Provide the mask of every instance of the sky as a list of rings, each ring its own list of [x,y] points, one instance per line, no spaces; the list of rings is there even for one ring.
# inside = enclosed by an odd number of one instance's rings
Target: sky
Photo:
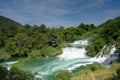
[[[0,0],[0,15],[7,17],[16,21],[22,24],[23,25],[27,24],[34,25],[39,25],[44,24],[48,27],[55,27],[66,26],[64,27],[76,26],[80,24],[80,23],[91,24],[99,25],[106,21],[106,20],[115,18],[116,17],[120,16],[120,0]]]

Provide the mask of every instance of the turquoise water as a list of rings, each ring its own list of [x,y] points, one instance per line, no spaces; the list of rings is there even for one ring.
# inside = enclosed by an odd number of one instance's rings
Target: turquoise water
[[[33,72],[31,73],[35,76],[35,80],[53,80],[53,75],[59,71],[62,70],[67,70],[73,73],[74,74],[84,68],[85,65],[89,64],[93,64],[95,62],[99,62],[97,63],[103,62],[105,61],[107,57],[102,57],[100,56],[92,58],[89,58],[86,54],[85,46],[87,45],[87,41],[85,40],[81,40],[83,41],[78,41],[71,44],[71,46],[74,46],[72,47],[67,47],[62,49],[63,52],[64,53],[55,57],[49,57],[40,59],[36,59],[22,62],[16,64],[20,65],[18,67],[23,70]],[[16,61],[20,58],[14,58],[10,60],[5,62],[0,63],[1,64],[5,67],[7,67],[9,69],[11,64],[16,63]],[[112,55],[115,50],[115,47],[114,46],[111,50],[111,53]],[[100,52],[99,55],[102,55],[102,52]],[[78,45],[83,47],[77,47],[75,46],[79,46]],[[109,60],[108,60],[109,62],[112,58]],[[110,55],[108,56],[107,54],[108,58]]]
[[[73,66],[81,63],[82,64],[88,63],[88,59],[87,58],[75,59],[70,59],[72,60],[68,59],[70,60],[60,58],[58,57],[47,57],[49,58],[36,59],[23,62],[18,65],[20,65],[19,68],[21,68],[23,70],[32,72],[32,74],[36,76],[37,80],[39,77],[39,79],[46,80],[53,80],[53,78],[54,74],[61,70],[67,70],[73,73],[74,74],[84,68],[84,66],[80,66],[72,70],[68,70],[71,69],[72,69]],[[15,57],[17,58],[13,58],[5,62],[0,63],[2,65],[5,67],[8,67],[19,59],[21,58]]]
[[[21,64],[23,66],[20,66],[24,69],[22,70],[30,71],[37,77],[35,78],[40,78],[44,80],[52,80],[53,75],[57,72],[61,70],[67,70],[73,68],[71,67],[77,64],[81,64],[79,63],[83,64],[88,63],[87,59],[83,58],[85,59],[74,59],[68,60],[62,59],[58,57],[50,57],[48,58],[40,59],[36,59],[28,61],[25,62]],[[73,73],[75,73],[84,68],[83,67],[83,66],[76,68],[73,70],[70,71]]]
[[[72,47],[67,47],[62,49],[63,52],[64,53],[55,57],[51,57],[39,59],[37,59],[21,62],[23,63],[18,63],[20,69],[27,71],[33,72],[31,73],[35,76],[35,80],[41,79],[44,80],[53,80],[53,75],[59,71],[62,70],[67,70],[73,73],[74,74],[80,70],[83,69],[84,66],[83,65],[91,63],[89,60],[89,59],[86,55],[86,51],[84,47],[86,46],[88,42],[86,41],[88,40],[80,40],[82,41],[77,41],[71,44],[71,46],[74,46]],[[84,46],[79,48],[75,46],[77,45]],[[9,68],[11,63],[12,65],[12,62],[7,63],[10,64],[8,66]],[[15,62],[17,61],[13,61],[13,63]],[[7,62],[5,62],[6,65]]]
[[[9,70],[10,69],[10,65],[16,63],[18,60],[26,58],[27,57],[12,57],[12,58],[6,61],[0,62],[0,66],[1,64],[2,66],[7,68]]]

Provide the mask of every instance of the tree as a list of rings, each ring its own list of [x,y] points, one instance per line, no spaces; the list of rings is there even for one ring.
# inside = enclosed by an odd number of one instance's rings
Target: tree
[[[9,75],[9,71],[7,71],[7,69],[1,66],[0,67],[0,79],[3,80],[8,80]]]
[[[58,72],[54,77],[54,80],[70,80],[72,76],[72,74],[70,72],[66,71],[62,71]]]
[[[41,24],[40,27],[40,29],[41,33],[45,33],[46,32],[46,28],[45,24]]]
[[[55,31],[50,31],[48,36],[49,38],[49,42],[48,42],[50,46],[55,47],[57,47],[59,43],[58,38],[58,36],[57,36]]]
[[[7,38],[4,34],[4,32],[3,34],[0,30],[0,49],[5,46],[5,41]]]
[[[27,29],[29,29],[31,26],[28,24],[27,23],[24,27]]]
[[[11,68],[9,72],[6,68],[5,68],[1,66],[0,67],[0,80],[33,80],[34,76],[29,72],[26,72],[18,69],[14,67]]]
[[[25,72],[16,68],[17,67],[12,67],[12,69],[10,71],[10,80],[33,80],[34,76],[30,73],[29,72]]]

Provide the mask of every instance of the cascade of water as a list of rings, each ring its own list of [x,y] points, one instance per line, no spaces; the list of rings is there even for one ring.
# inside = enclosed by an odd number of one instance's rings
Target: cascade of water
[[[97,62],[103,64],[101,63],[105,63],[107,64],[106,65],[110,63],[110,61],[117,59],[117,56],[112,56],[114,57],[110,56],[116,53],[114,53],[116,50],[115,45],[113,45],[111,49],[109,54],[103,55],[103,52],[106,47],[108,50],[107,46],[104,46],[102,50],[100,50],[102,51],[98,53],[95,57],[91,58],[90,59],[91,62],[94,62],[92,61]],[[109,59],[109,60],[108,61],[108,59]],[[107,61],[108,62],[106,62],[106,61]]]
[[[105,45],[102,49],[94,58],[98,58],[96,59],[101,58],[102,58],[103,54],[103,50],[108,46]]]
[[[88,40],[79,40],[77,41],[72,42],[74,43],[69,44],[74,47],[79,46],[79,45],[84,46],[88,45]]]
[[[63,54],[59,55],[55,57],[50,57],[38,60],[33,60],[29,61],[22,65],[22,67],[27,68],[25,69],[31,70],[36,77],[36,79],[35,80],[41,79],[44,80],[49,80],[48,78],[52,77],[57,71],[61,70],[65,70],[72,71],[76,69],[76,68],[80,68],[80,66],[85,66],[89,64],[93,64],[95,62],[101,63],[102,65],[102,63],[106,65],[107,64],[108,64],[113,60],[117,59],[118,58],[114,55],[115,49],[116,51],[114,44],[112,47],[110,51],[110,54],[104,55],[103,53],[105,49],[109,50],[109,48],[105,45],[101,51],[102,52],[99,52],[96,56],[91,58],[86,55],[87,51],[85,50],[85,46],[89,45],[88,44],[88,40],[79,40],[81,41],[76,41],[72,43],[70,43],[71,47],[62,48]],[[8,69],[10,69],[10,65],[13,63],[9,62],[11,63],[5,63],[8,64]],[[81,47],[77,48],[79,47],[77,46],[83,46]]]
[[[103,65],[110,67],[111,62],[117,59],[118,59],[118,53],[115,53],[116,49],[114,45],[113,45],[111,50],[110,51],[110,55],[108,56],[107,57],[105,61],[104,60]]]
[[[114,53],[116,50],[115,45],[113,45],[111,51],[110,49],[110,54],[114,54]]]
[[[7,62],[3,64],[3,67],[6,67],[8,71],[9,70],[10,70],[12,64],[17,63],[17,61],[10,61],[12,62]]]
[[[110,56],[114,54],[115,50],[116,50],[114,44],[112,47],[109,54],[104,55],[103,53],[105,52],[103,51],[107,49],[108,51],[109,49],[110,48],[105,45],[101,51],[94,57],[91,58],[86,55],[87,51],[85,49],[86,44],[87,46],[88,44],[88,40],[79,40],[81,41],[76,41],[72,43],[71,42],[72,47],[68,47],[61,49],[63,50],[63,54],[57,56],[57,57],[61,57],[60,58],[69,60],[72,59],[78,59],[76,58],[81,59],[85,58],[88,63],[82,63],[84,64],[80,63],[79,63],[67,68],[67,70],[71,71],[81,66],[84,66],[88,64],[93,64],[95,62],[101,63],[102,65],[103,61],[105,63],[106,61],[107,64],[111,62],[110,61],[117,59],[117,57],[115,56],[111,58],[112,57]],[[76,46],[77,46],[80,45],[84,46],[84,47],[80,48],[76,48]],[[110,58],[109,60],[106,59]]]
[[[71,72],[73,70],[80,67],[80,66],[84,66],[88,64],[93,64],[91,62],[89,63],[88,59],[90,58],[86,55],[87,51],[85,50],[85,46],[89,45],[88,44],[88,40],[78,40],[80,41],[75,41],[72,43],[70,43],[71,47],[67,47],[62,49],[63,53],[63,54],[56,56],[60,58],[61,59],[68,60],[72,60],[76,59],[74,60],[79,59],[79,62],[67,68],[67,70]],[[86,61],[83,63],[80,61],[82,60]],[[78,49],[78,46],[82,46],[80,47]]]
[[[78,40],[80,41],[76,41],[72,43],[71,44],[72,47],[67,47],[62,49],[63,53],[63,54],[56,56],[64,59],[70,59],[83,58],[88,58],[88,55],[87,57],[86,52],[87,52],[84,47],[82,48],[77,48],[78,45],[83,46],[89,45],[88,44],[88,40]]]
[[[88,56],[86,56],[86,52],[85,48],[79,48],[71,47],[67,47],[62,49],[63,50],[63,54],[56,56],[64,59],[70,59],[83,58],[88,58]]]

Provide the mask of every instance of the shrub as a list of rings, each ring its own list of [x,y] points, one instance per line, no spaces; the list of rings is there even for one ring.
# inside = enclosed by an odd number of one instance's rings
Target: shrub
[[[61,49],[56,48],[52,47],[46,47],[48,48],[43,48],[39,50],[33,50],[29,55],[30,58],[34,58],[43,57],[50,56],[54,56],[61,53],[62,52]]]
[[[10,80],[33,80],[34,77],[31,73],[20,70],[14,67],[12,67],[12,69],[10,71]]]
[[[72,73],[71,73],[67,71],[62,71],[58,72],[56,75],[55,73],[54,80],[70,80],[72,76]]]
[[[101,69],[103,69],[102,65],[98,64],[92,64],[88,65],[84,68],[91,71],[95,71]]]

